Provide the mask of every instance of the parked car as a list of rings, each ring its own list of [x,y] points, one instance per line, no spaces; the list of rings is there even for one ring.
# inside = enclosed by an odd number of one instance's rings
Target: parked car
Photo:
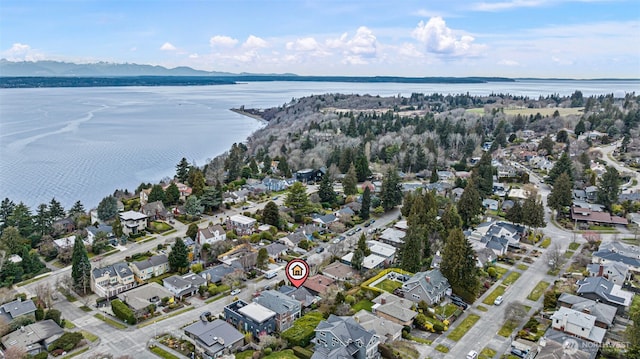
[[[452,300],[452,303],[457,306],[463,308],[461,309],[466,310],[468,308],[468,304],[462,301],[456,301]]]
[[[319,247],[316,249],[316,253],[321,253],[326,249],[323,247]]]
[[[334,244],[336,244],[340,242],[340,238],[336,238],[331,242]]]
[[[240,293],[241,291],[241,289],[235,289],[231,291],[230,294],[232,296],[234,296]]]
[[[477,359],[478,357],[478,353],[476,351],[472,350],[467,354],[466,359]]]
[[[503,302],[503,298],[502,296],[498,296],[494,301],[494,305],[499,305]]]

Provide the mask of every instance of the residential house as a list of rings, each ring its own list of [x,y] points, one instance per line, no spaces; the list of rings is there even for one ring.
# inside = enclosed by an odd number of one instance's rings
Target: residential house
[[[185,184],[180,182],[174,182],[176,185],[180,194],[179,199],[180,200],[184,202],[192,193],[192,188]],[[169,186],[172,183],[162,184],[163,189],[166,191]]]
[[[99,224],[98,226],[90,226],[86,227],[87,235],[87,242],[92,245],[97,235],[101,232],[105,234],[107,239],[110,240],[114,238],[115,236],[113,232],[112,226],[107,225],[103,224]]]
[[[305,183],[310,182],[316,182],[320,181],[326,172],[326,168],[321,168],[316,170],[308,168],[300,170],[295,173],[295,178],[297,181]]]
[[[493,249],[487,247],[483,247],[485,248],[474,249],[476,256],[476,266],[480,268],[484,268],[485,266],[496,262],[498,256]]]
[[[379,240],[384,243],[388,244],[397,248],[405,244],[403,239],[406,235],[406,232],[395,228],[387,228],[380,234]]]
[[[259,297],[254,297],[253,302],[257,303],[270,310],[276,313],[275,319],[276,321],[276,330],[281,332],[291,327],[296,319],[300,318],[301,314],[301,303],[297,300],[280,292],[273,290],[268,290],[260,293]]]
[[[301,303],[302,307],[307,308],[313,304],[318,302],[321,298],[313,294],[308,290],[306,288],[302,287],[297,288],[292,286],[285,285],[278,288],[278,291],[292,298],[297,300]]]
[[[279,241],[287,246],[287,247],[292,248],[297,247],[298,244],[303,240],[308,240],[308,237],[302,232],[294,232],[296,233],[291,233],[289,234],[285,237],[280,238]]]
[[[464,189],[459,187],[455,187],[457,188],[452,189],[451,194],[452,192],[453,199],[455,202],[459,201],[459,200],[464,192]]]
[[[572,199],[575,201],[585,201],[587,200],[587,196],[585,191],[581,189],[574,189],[572,193]]]
[[[199,275],[192,273],[188,273],[182,276],[176,275],[163,279],[163,286],[170,291],[173,295],[181,300],[185,297],[194,295],[198,291],[199,287],[207,284],[206,280]]]
[[[355,212],[349,207],[345,207],[347,206],[343,207],[339,210],[334,213],[335,216],[339,218],[346,217],[346,218],[350,218],[355,215]]]
[[[324,215],[317,215],[313,220],[313,222],[321,227],[326,228],[332,223],[338,221],[338,218],[333,214],[328,214]]]
[[[133,211],[128,211],[119,213],[120,218],[123,229],[123,233],[127,235],[136,234],[140,231],[143,231],[147,226],[147,221],[148,217],[144,214],[139,212]]]
[[[386,319],[403,326],[411,326],[415,317],[416,317],[418,313],[412,309],[415,303],[408,299],[402,298],[390,293],[384,292],[373,300],[374,304],[372,307],[372,313],[381,318]]]
[[[5,349],[17,348],[23,350],[25,354],[31,355],[35,355],[42,352],[47,353],[47,348],[65,332],[56,322],[50,319],[36,322],[25,326],[2,337],[1,341]]]
[[[200,245],[207,244],[212,244],[217,242],[226,240],[226,232],[222,226],[218,225],[209,224],[206,228],[199,228],[196,237],[196,242]]]
[[[249,190],[245,189],[241,189],[231,192],[225,192],[223,195],[223,201],[225,202],[238,203],[242,203],[246,201],[247,201],[248,197],[251,192]]]
[[[167,256],[163,254],[159,255],[155,255],[144,260],[131,262],[129,265],[133,272],[136,278],[140,281],[144,281],[164,274],[169,271],[169,265]]]
[[[637,231],[640,226],[640,213],[629,213],[627,216],[630,224],[634,227],[633,231]]]
[[[23,300],[19,298],[15,300],[4,304],[0,306],[0,317],[4,318],[7,324],[19,317],[23,317],[30,318],[35,321],[35,315],[36,307],[34,303],[31,299],[27,300]]]
[[[237,271],[237,269],[228,265],[220,264],[215,266],[208,268],[199,273],[203,279],[205,279],[208,283],[213,284],[217,284],[221,283],[224,277],[228,275]]]
[[[209,358],[217,358],[234,353],[242,347],[244,343],[244,335],[228,323],[220,319],[216,319],[210,322],[205,317],[201,317],[201,319],[189,325],[184,328],[184,333],[195,342],[197,349],[203,353]]]
[[[363,258],[362,264],[362,268],[366,269],[364,270],[369,270],[383,268],[387,260],[386,258],[372,253],[372,254],[369,255]]]
[[[597,200],[598,187],[596,186],[589,186],[585,188],[585,191],[586,199],[588,202],[595,203]]]
[[[276,329],[276,313],[273,311],[255,302],[247,303],[241,300],[238,300],[224,307],[225,318],[227,322],[243,332],[250,332],[255,338],[259,338],[262,334],[272,334]]]
[[[554,329],[550,327],[545,334],[540,340],[537,346],[532,346],[529,353],[534,353],[536,359],[595,359],[598,351],[598,346],[592,344],[579,338],[575,337]],[[567,345],[571,345],[571,350],[567,350]],[[589,352],[589,350],[593,351],[595,346],[595,352]]]
[[[75,242],[76,237],[77,236],[74,235],[66,237],[53,240],[55,246],[59,251],[62,250],[69,249],[73,247]]]
[[[621,193],[618,197],[618,203],[622,203],[626,201],[635,202],[640,202],[640,191],[635,191],[637,192],[633,192],[625,193],[627,192]]]
[[[69,217],[57,220],[52,223],[52,227],[55,233],[62,234],[68,234],[74,232],[76,228],[75,223],[73,219]]]
[[[439,303],[444,297],[447,291],[450,287],[448,281],[437,268],[424,272],[418,272],[411,278],[402,285],[402,289],[406,298],[416,302],[424,301],[429,305],[433,305]]]
[[[592,254],[592,262],[599,264],[609,264],[616,263],[627,267],[629,271],[640,272],[640,259],[633,257],[633,253],[625,252],[616,252],[609,249],[601,249]]]
[[[234,215],[230,217],[227,217],[226,224],[228,230],[234,230],[238,236],[251,235],[257,222],[254,218],[249,217],[242,215]]]
[[[497,200],[492,200],[494,199],[486,198],[488,199],[484,199],[482,202],[483,207],[490,210],[497,211],[499,206],[499,204]]]
[[[592,209],[579,207],[575,205],[571,207],[571,217],[573,221],[579,222],[604,224],[613,225],[627,225],[628,223],[627,219],[622,217],[617,216],[613,216],[606,212],[596,211]]]
[[[262,184],[266,187],[267,191],[277,192],[282,191],[283,191],[289,187],[290,185],[287,180],[281,179],[276,179],[268,177],[267,177],[263,179]]]
[[[361,203],[357,201],[353,201],[345,204],[344,207],[349,208],[355,213],[360,213],[361,209],[362,209],[362,205]]]
[[[335,280],[321,274],[318,274],[307,278],[307,280],[302,285],[310,291],[312,295],[316,295],[323,296],[335,282]]]
[[[372,313],[364,309],[363,309],[353,315],[353,319],[367,331],[371,332],[372,330],[380,338],[380,342],[383,343],[392,342],[400,339],[403,326],[387,319],[373,315]]]
[[[91,289],[98,297],[105,298],[110,298],[114,297],[118,294],[128,290],[135,286],[134,273],[125,262],[119,262],[111,265],[100,268],[94,268],[91,272]]]
[[[507,187],[502,183],[495,182],[494,181],[492,190],[494,194],[500,197],[504,197],[507,193]]]
[[[605,263],[595,263],[587,265],[587,271],[589,272],[589,276],[596,277],[603,277],[618,285],[623,286],[626,280],[630,279],[630,274],[629,267],[624,264],[616,262]]]
[[[630,305],[633,297],[633,293],[623,290],[620,285],[618,285],[602,277],[588,277],[583,280],[578,281],[576,284],[579,286],[577,292],[578,295],[592,300],[598,301],[616,307],[618,314],[622,314]]]
[[[565,307],[581,312],[595,316],[595,325],[599,327],[607,329],[614,324],[617,310],[616,308],[610,305],[582,297],[563,292],[558,299],[558,305]]]
[[[561,307],[551,316],[552,324],[552,328],[581,338],[597,344],[602,344],[607,330],[599,327],[595,325],[596,316],[595,316],[578,311],[565,307]]]
[[[635,245],[627,244],[617,241],[603,241],[599,247],[599,251],[609,251],[618,253],[628,257],[635,258],[640,260],[640,247]]]
[[[394,262],[396,251],[396,247],[385,243],[373,240],[367,241],[367,245],[371,253],[384,258],[384,264],[389,265]]]
[[[257,250],[248,243],[244,243],[236,246],[229,251],[222,254],[218,256],[218,260],[223,263],[230,266],[247,271],[256,265],[257,261]]]
[[[165,208],[164,204],[160,201],[154,201],[141,206],[141,213],[147,216],[149,220],[154,221],[159,220],[164,221],[173,219],[173,214]]]
[[[511,188],[508,192],[508,197],[512,199],[525,200],[527,199],[529,195],[529,191],[519,188]]]
[[[157,305],[164,297],[172,298],[173,294],[158,283],[153,282],[135,288],[117,295],[117,297],[133,310],[136,316],[139,317],[149,313],[149,308],[152,304]]]
[[[351,317],[339,317],[332,314],[327,319],[320,322],[315,330],[315,351],[311,359],[341,359],[345,358],[362,359],[376,359],[380,358],[380,354],[378,350],[380,339],[376,333],[372,330],[366,330]]]
[[[337,281],[348,281],[358,276],[358,272],[350,266],[345,264],[338,261],[335,261],[323,269],[322,270],[322,274]]]
[[[279,261],[281,255],[286,255],[288,248],[287,246],[281,243],[277,242],[274,242],[264,247],[266,249],[270,259],[274,261]]]
[[[438,180],[441,181],[452,181],[455,177],[454,173],[453,173],[450,171],[445,170],[443,171],[437,171]]]

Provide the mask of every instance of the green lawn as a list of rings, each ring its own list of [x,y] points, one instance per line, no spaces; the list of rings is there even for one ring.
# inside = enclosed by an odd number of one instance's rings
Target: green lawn
[[[512,333],[516,326],[512,321],[506,321],[498,332],[498,336],[499,335],[503,337],[509,337]]]
[[[563,255],[564,258],[569,259],[573,256],[574,252],[572,251],[566,251]]]
[[[527,299],[534,301],[537,301],[544,293],[545,291],[549,286],[551,284],[545,281],[540,281],[527,297]]]
[[[435,348],[436,350],[441,352],[443,353],[447,353],[449,352],[449,348],[447,346],[440,344],[438,344]]]
[[[127,326],[124,324],[114,320],[102,314],[95,314],[94,317],[103,321],[108,324],[117,329],[127,329]]]
[[[518,272],[512,272],[503,280],[502,284],[507,286],[512,284],[519,278],[521,274]]]
[[[478,359],[491,359],[495,356],[497,352],[491,348],[485,347],[479,354],[479,355]]]
[[[241,352],[235,354],[235,359],[251,359],[253,355],[254,351],[255,350],[249,350]]]
[[[573,251],[577,250],[580,246],[580,244],[576,242],[572,242],[574,243],[570,243],[569,248],[569,250],[573,250]]]
[[[150,348],[150,350],[151,352],[160,357],[166,359],[180,359],[180,358],[172,354],[157,346]]]
[[[517,269],[522,270],[524,271],[528,269],[528,266],[524,264],[518,264],[517,267]]]
[[[153,231],[158,232],[162,232],[167,231],[173,228],[173,227],[168,224],[164,222],[158,221],[154,221],[150,223],[149,222],[149,226]]]
[[[412,335],[407,333],[406,338],[407,339],[423,344],[427,345],[431,345],[432,343],[432,341],[430,340],[415,336]]]
[[[499,296],[503,295],[505,291],[505,289],[503,286],[499,286],[483,300],[483,303],[487,305],[493,305],[496,298]]]
[[[507,273],[508,269],[500,266],[496,266],[492,267],[495,268],[497,275],[496,279],[498,279],[502,278],[503,275]]]
[[[267,356],[263,357],[263,359],[299,359],[295,355],[291,349],[287,349],[279,352],[274,352],[271,354]]]
[[[96,342],[94,341],[98,340],[98,336],[95,335],[89,332],[84,330],[80,330],[80,332],[83,336],[83,337],[91,342]]]
[[[89,347],[85,347],[85,348],[80,349],[76,351],[74,351],[68,355],[67,355],[62,358],[71,358],[77,356],[86,352],[90,349]]]
[[[16,284],[16,286],[21,287],[28,284],[32,283],[45,278],[49,276],[52,273],[46,273],[46,274],[39,277],[33,278]]]
[[[353,305],[352,308],[356,313],[362,309],[364,309],[370,312],[373,305],[373,301],[372,303],[371,301],[366,299],[363,299]]]
[[[93,310],[92,309],[88,307],[83,305],[84,306],[82,306],[78,308],[85,312],[89,312]]]
[[[456,312],[456,311],[460,309],[455,305],[451,303],[449,303],[443,306],[439,306],[435,308],[435,314],[443,316],[444,318],[448,318]]]
[[[376,285],[375,287],[379,288],[387,292],[392,293],[396,289],[401,287],[402,283],[398,281],[386,279]]]
[[[67,329],[72,329],[76,328],[75,324],[69,320],[65,320],[64,323],[64,328]]]
[[[489,309],[483,306],[479,305],[476,308],[479,310],[483,312],[487,312],[488,310]]]
[[[547,237],[540,243],[540,247],[544,248],[548,248],[550,246],[551,242],[551,238]]]
[[[474,314],[470,314],[465,318],[463,322],[458,325],[455,329],[453,329],[447,337],[452,340],[457,341],[461,339],[466,333],[480,318],[480,316]]]

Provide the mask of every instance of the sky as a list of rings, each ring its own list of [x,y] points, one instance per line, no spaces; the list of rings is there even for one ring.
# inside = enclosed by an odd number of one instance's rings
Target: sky
[[[210,71],[264,73],[293,73],[301,75],[379,76],[479,76],[585,78],[640,78],[640,0],[369,0],[365,1],[335,0],[316,1],[308,0],[109,0],[95,1],[73,0],[1,0],[0,5],[0,57],[13,61],[54,60],[81,63],[104,62],[149,64],[169,67],[184,66]]]

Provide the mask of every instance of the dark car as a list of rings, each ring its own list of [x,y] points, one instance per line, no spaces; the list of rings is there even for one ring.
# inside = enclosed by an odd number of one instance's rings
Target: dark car
[[[326,249],[323,247],[319,247],[316,249],[316,253],[321,253]]]

